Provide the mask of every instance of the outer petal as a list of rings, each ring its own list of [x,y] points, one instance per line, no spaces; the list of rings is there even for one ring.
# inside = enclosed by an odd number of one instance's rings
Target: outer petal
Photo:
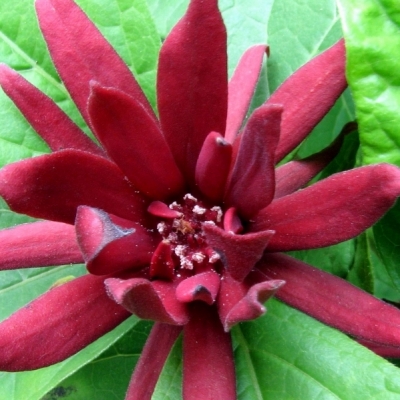
[[[267,101],[267,104],[284,104],[284,111],[282,117],[281,135],[276,154],[276,162],[279,161],[302,141],[329,110],[346,87],[345,70],[345,55],[344,40],[340,41],[307,63],[288,78],[271,96]]]
[[[87,111],[87,103],[90,93],[90,80],[95,80],[104,86],[117,88],[137,99],[152,116],[152,110],[140,87],[135,80],[128,68],[112,47],[105,39],[95,26],[72,0],[36,0],[36,8],[40,26],[55,65],[63,81],[77,106],[87,122],[89,122]]]
[[[37,369],[54,364],[65,359],[74,354],[95,340],[114,328],[131,315],[125,310],[116,304],[107,297],[104,287],[104,279],[87,275],[51,289],[40,297],[15,313],[0,324],[0,367],[2,371],[17,371]]]
[[[46,221],[41,221],[37,222],[24,224],[12,228],[6,229],[0,231],[0,270],[49,266],[83,262],[83,257],[81,253],[76,239],[74,227],[68,224]]]
[[[217,0],[205,0],[203,1],[191,1],[187,12],[174,28],[165,41],[160,52],[158,76],[157,82],[158,106],[162,128],[175,159],[182,173],[194,183],[194,178],[196,161],[205,138],[211,131],[224,132],[227,112],[227,76],[226,31],[218,7]]]
[[[183,325],[188,322],[189,317],[186,306],[177,300],[175,294],[176,284],[168,282],[158,281],[151,282],[146,279],[140,278],[134,278],[125,280],[114,278],[110,278],[106,280],[106,285],[109,295],[116,303],[120,304],[132,313],[143,319],[148,319],[160,322],[176,325]]]
[[[280,126],[282,110],[282,106],[273,104],[258,108],[250,117],[244,129],[235,163],[229,178],[225,195],[225,202],[230,206],[234,206],[240,215],[246,218],[250,218],[263,208],[267,206],[273,198],[275,187],[275,175],[274,171],[275,155],[275,149],[279,139]]]
[[[200,303],[191,305],[191,318],[188,324],[184,326],[183,347],[183,398],[186,400],[199,400],[199,393],[202,400],[224,399],[236,399],[236,394],[235,373],[231,340],[230,334],[224,331],[215,308]]]
[[[125,400],[151,400],[152,395],[162,369],[171,349],[179,335],[182,329],[181,327],[166,324],[156,323],[153,327],[147,340],[131,379]]]
[[[232,144],[244,120],[254,93],[258,79],[260,74],[264,56],[268,51],[268,47],[264,45],[257,45],[248,49],[243,55],[232,77],[229,82],[228,89],[228,109],[227,124],[225,134],[225,139]]]
[[[85,151],[102,156],[104,156],[104,152],[60,109],[52,100],[17,73],[5,65],[0,63],[0,84],[5,92],[12,100],[16,105],[35,130],[46,142],[52,151],[56,151],[71,148]]]
[[[79,205],[86,205],[99,208],[128,219],[140,222],[144,219],[146,203],[143,197],[137,193],[114,164],[103,158],[84,152],[73,150],[65,150],[56,153],[37,157],[10,164],[0,170],[0,194],[14,211],[35,217],[70,223],[74,223],[76,211]]]
[[[231,276],[237,280],[242,281],[260,259],[271,238],[274,234],[274,231],[264,231],[250,234],[238,235],[223,230],[213,225],[204,225],[203,230],[206,236],[207,242],[220,256],[225,268]]]
[[[276,231],[269,243],[267,250],[273,252],[322,247],[332,245],[354,237],[376,222],[394,203],[400,194],[400,169],[389,164],[380,164],[355,169],[334,175],[307,188],[290,195],[278,199],[258,214],[250,228],[252,232],[261,230],[272,229]]]
[[[372,342],[380,346],[382,345],[400,347],[400,310],[379,300],[347,282],[337,277],[312,267],[300,261],[282,254],[267,254],[258,264],[257,269],[270,279],[283,279],[287,282],[277,293],[277,297],[286,303],[306,313],[323,322],[358,338]]]
[[[160,200],[169,198],[183,191],[184,187],[183,177],[178,169],[157,123],[137,100],[116,89],[102,87],[94,83],[89,101],[88,110],[94,132],[107,151],[110,156],[122,170],[130,181],[142,192],[153,198]]]
[[[82,250],[87,266],[89,272],[96,275],[104,275],[114,273],[122,270],[141,267],[149,264],[155,247],[154,238],[150,235],[148,231],[139,224],[110,215],[101,210],[83,206],[79,206],[75,225],[79,244]]]

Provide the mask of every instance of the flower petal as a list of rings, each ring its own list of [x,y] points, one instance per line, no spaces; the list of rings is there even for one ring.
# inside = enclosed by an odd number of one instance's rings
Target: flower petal
[[[277,231],[269,242],[267,250],[271,252],[296,250],[322,247],[332,245],[346,240],[356,236],[377,221],[393,205],[400,193],[400,168],[387,164],[380,164],[358,168],[333,175],[307,188],[276,200],[258,214],[250,228],[251,232],[270,229]]]
[[[170,151],[157,123],[137,100],[116,89],[102,87],[93,82],[91,95],[89,99],[88,111],[94,132],[110,156],[122,170],[130,181],[142,192],[153,198],[160,200],[169,198],[183,191],[184,187],[183,177],[177,167]]]
[[[47,221],[41,221],[37,222],[24,224],[11,228],[0,230],[0,251],[1,255],[0,264],[0,270],[49,266],[83,262],[83,257],[78,246],[73,225]]]
[[[151,400],[152,395],[166,360],[170,352],[182,329],[181,327],[177,326],[159,323],[155,323],[146,342],[136,366],[126,395],[125,400]]]
[[[333,105],[337,99],[347,86],[345,75],[345,53],[344,40],[340,41],[304,65],[293,74],[271,95],[265,104],[284,104],[285,108],[282,117],[281,134],[276,153],[276,162],[278,162],[301,142],[312,130]]]
[[[191,320],[184,326],[183,343],[183,387],[182,391],[184,400],[199,400],[199,393],[201,399],[236,399],[236,391],[235,372],[232,347],[230,334],[224,331],[215,308],[201,303],[193,303],[191,306]]]
[[[195,165],[203,143],[206,137],[211,131],[224,132],[225,128],[227,111],[227,76],[226,31],[218,7],[217,0],[206,0],[202,1],[191,1],[188,9],[185,15],[172,30],[161,48],[157,81],[158,107],[162,129],[176,161],[181,171],[190,182],[194,183]]]
[[[228,205],[233,206],[237,209],[239,214],[247,219],[252,217],[260,210],[268,205],[273,198],[275,187],[275,174],[274,170],[275,158],[275,149],[279,139],[280,128],[282,109],[280,105],[269,104],[269,105],[258,108],[250,117],[244,129],[235,163],[232,170],[229,178],[225,195],[225,201]]]
[[[83,206],[79,206],[75,224],[78,242],[82,250],[88,271],[95,275],[104,275],[113,273],[127,269],[142,267],[149,264],[155,247],[153,238],[146,229],[139,224],[110,215],[101,210]]]
[[[0,64],[0,84],[5,92],[15,104],[30,124],[49,146],[52,151],[56,151],[70,148],[89,152],[101,156],[105,155],[102,149],[99,148],[52,100],[25,79],[20,75],[4,64]]]
[[[220,276],[214,271],[211,270],[206,272],[197,274],[194,275],[181,281],[177,287],[176,292],[176,296],[178,300],[184,303],[192,302],[197,300],[205,302],[206,304],[211,305],[215,302],[220,285]]]
[[[344,135],[353,130],[356,124],[351,122],[346,124],[338,138],[329,146],[319,152],[301,160],[294,160],[276,168],[275,173],[276,186],[274,198],[275,199],[291,194],[304,186],[330,163],[339,152],[343,142]]]
[[[140,318],[176,325],[183,325],[188,322],[189,317],[186,306],[177,300],[175,294],[176,284],[168,282],[158,281],[151,282],[146,279],[140,278],[133,278],[125,280],[114,278],[110,278],[105,281],[109,295],[116,303],[120,304],[132,313],[136,315]]]
[[[137,99],[150,114],[154,115],[150,106],[140,87],[123,61],[116,52],[82,10],[71,0],[36,0],[35,4],[40,27],[48,46],[51,56],[60,76],[85,120],[89,122],[87,111],[87,103],[90,93],[90,81],[95,80],[104,86],[119,89]]]
[[[276,294],[277,298],[327,324],[343,331],[357,338],[373,342],[379,345],[393,346],[400,347],[400,310],[379,300],[358,288],[339,278],[323,271],[312,267],[300,261],[283,254],[266,254],[256,267],[269,279],[283,279],[287,282]]]
[[[74,224],[76,210],[79,205],[86,205],[99,208],[124,218],[140,222],[144,220],[145,210],[147,205],[143,197],[137,193],[114,164],[103,158],[88,153],[75,150],[64,150],[49,155],[45,155],[17,162],[6,166],[0,170],[0,194],[5,200],[13,211],[29,215],[33,217]]]
[[[103,279],[90,275],[86,275],[51,289],[47,292],[0,323],[0,367],[2,371],[19,371],[36,369],[51,365],[66,359],[114,328],[130,315],[127,311],[110,300],[106,294]]]
[[[366,347],[378,355],[385,358],[400,358],[400,347],[385,346],[379,345],[375,343],[363,340],[357,340],[360,344]]]
[[[222,201],[226,182],[228,175],[231,162],[232,152],[232,145],[225,140],[218,132],[211,132],[206,138],[201,150],[196,166],[195,177],[196,183],[203,194],[216,203]]]
[[[274,234],[274,231],[264,231],[250,234],[238,235],[225,231],[218,227],[213,225],[204,224],[203,229],[208,244],[221,256],[221,260],[229,274],[234,278],[239,281],[243,280],[261,257],[271,238]]]
[[[269,51],[268,46],[262,45],[257,45],[248,49],[241,58],[228,85],[228,109],[227,124],[225,134],[225,139],[232,144],[244,120],[254,93],[258,79],[260,75],[262,65],[264,56]]]

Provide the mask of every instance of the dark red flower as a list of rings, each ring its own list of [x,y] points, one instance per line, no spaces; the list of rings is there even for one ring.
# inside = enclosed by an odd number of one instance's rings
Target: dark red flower
[[[64,360],[119,324],[131,314],[156,321],[133,376],[126,398],[143,399],[150,397],[168,353],[179,334],[183,330],[183,398],[235,398],[235,374],[229,330],[234,324],[261,316],[265,311],[264,302],[275,293],[279,299],[357,338],[379,352],[383,347],[399,351],[400,312],[344,281],[278,252],[328,246],[354,237],[376,222],[393,204],[400,193],[400,169],[390,165],[374,165],[340,173],[302,189],[337,154],[340,140],[316,155],[275,168],[275,164],[299,144],[328,111],[346,86],[344,71],[345,53],[342,40],[298,70],[243,124],[267,47],[253,46],[244,55],[227,85],[226,33],[216,0],[192,0],[186,14],[165,40],[160,54],[157,86],[159,121],[126,65],[77,6],[69,0],[35,0],[39,22],[56,67],[71,96],[101,146],[91,141],[51,100],[6,66],[0,66],[0,84],[54,153],[10,164],[0,171],[0,193],[14,211],[44,220],[0,231],[1,266],[2,270],[85,262],[90,274],[53,288],[0,324],[0,369],[14,371],[39,368]]]

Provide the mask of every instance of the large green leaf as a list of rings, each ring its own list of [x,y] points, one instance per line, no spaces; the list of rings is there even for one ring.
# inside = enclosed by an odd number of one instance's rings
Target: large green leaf
[[[364,159],[364,163],[368,164],[383,161],[400,165],[400,94],[399,90],[400,82],[400,60],[398,56],[398,50],[400,46],[400,27],[399,6],[398,2],[391,0],[366,0],[361,2],[354,0],[338,0],[346,43],[348,64],[347,69],[347,75],[357,109],[357,116]]]

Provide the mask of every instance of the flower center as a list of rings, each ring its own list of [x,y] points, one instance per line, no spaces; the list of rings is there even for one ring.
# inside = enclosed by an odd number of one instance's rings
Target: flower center
[[[168,206],[164,203],[158,202],[153,202],[149,208],[149,212],[153,215],[164,219],[157,224],[157,229],[163,239],[162,245],[170,247],[171,255],[175,269],[193,270],[198,271],[210,269],[210,264],[215,264],[220,258],[219,254],[207,245],[205,235],[202,229],[203,225],[208,224],[216,225],[221,227],[223,212],[219,206],[208,207],[202,202],[190,194],[186,194],[180,203],[174,202]]]

